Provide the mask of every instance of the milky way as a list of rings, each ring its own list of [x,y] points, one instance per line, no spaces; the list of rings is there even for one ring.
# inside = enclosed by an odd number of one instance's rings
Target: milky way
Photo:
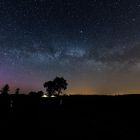
[[[22,91],[43,90],[43,82],[52,79],[56,76],[62,76],[67,79],[69,84],[68,93],[74,94],[103,94],[126,93],[140,93],[140,15],[140,0],[107,0],[109,1],[101,0],[31,0],[27,1],[23,0],[16,0],[12,1],[8,0],[0,0],[0,87],[7,83],[11,85],[12,91],[18,86]]]

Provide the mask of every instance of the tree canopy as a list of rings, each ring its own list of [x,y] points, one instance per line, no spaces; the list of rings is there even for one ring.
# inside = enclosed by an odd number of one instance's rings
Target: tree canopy
[[[49,81],[45,82],[43,86],[45,87],[43,88],[46,88],[47,95],[50,97],[50,96],[55,95],[59,96],[59,95],[63,93],[62,91],[67,89],[68,84],[66,80],[62,77],[56,77],[53,81]]]

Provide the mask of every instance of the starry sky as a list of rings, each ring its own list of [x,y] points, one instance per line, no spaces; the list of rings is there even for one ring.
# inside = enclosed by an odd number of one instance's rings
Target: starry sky
[[[63,76],[69,82],[67,93],[72,94],[113,94],[140,93],[140,0],[0,0],[0,87],[7,83],[10,85],[12,90],[18,87],[24,92],[35,90],[33,91],[43,90],[43,83],[54,78],[56,76]]]

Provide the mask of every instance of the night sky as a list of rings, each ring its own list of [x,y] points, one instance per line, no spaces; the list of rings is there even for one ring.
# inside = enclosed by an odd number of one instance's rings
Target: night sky
[[[69,82],[67,93],[74,94],[113,94],[140,93],[140,0],[0,0],[0,87],[7,83],[10,85],[12,90],[18,87],[22,90],[22,92],[43,90],[43,83],[54,78],[57,76],[63,76]]]

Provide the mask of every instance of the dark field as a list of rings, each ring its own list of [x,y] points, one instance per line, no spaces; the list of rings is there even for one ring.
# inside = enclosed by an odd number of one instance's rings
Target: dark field
[[[6,132],[12,131],[15,135],[18,133],[22,133],[25,135],[29,133],[35,136],[41,131],[42,135],[55,137],[58,136],[77,136],[89,138],[94,138],[98,139],[103,138],[122,139],[127,139],[129,138],[134,139],[139,136],[140,118],[140,95],[115,96],[68,96],[53,98],[43,98],[26,95],[10,95],[4,96],[0,95],[0,128]]]

